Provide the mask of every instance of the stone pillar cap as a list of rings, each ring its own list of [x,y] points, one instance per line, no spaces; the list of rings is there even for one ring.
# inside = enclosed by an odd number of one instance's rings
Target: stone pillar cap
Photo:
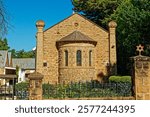
[[[30,79],[37,80],[43,79],[44,76],[40,73],[38,72],[33,72],[35,73],[31,73],[28,78]]]
[[[45,25],[44,21],[42,20],[38,20],[36,23],[36,27],[44,27]]]
[[[114,21],[110,21],[108,25],[110,28],[116,28],[117,27],[117,23]]]
[[[138,61],[136,60],[143,61],[150,61],[150,57],[146,56],[138,55],[139,56],[130,57],[130,58],[135,60]]]

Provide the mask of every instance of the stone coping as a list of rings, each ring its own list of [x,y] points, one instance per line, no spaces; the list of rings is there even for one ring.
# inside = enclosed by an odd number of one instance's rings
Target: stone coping
[[[39,80],[43,79],[44,76],[40,73],[38,72],[33,72],[35,73],[31,73],[28,77],[28,79],[35,80]]]
[[[150,57],[149,56],[145,56],[139,55],[138,56],[130,57],[131,60],[140,61],[150,61]]]

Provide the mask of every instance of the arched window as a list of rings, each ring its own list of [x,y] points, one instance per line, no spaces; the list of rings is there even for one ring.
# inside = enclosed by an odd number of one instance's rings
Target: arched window
[[[89,66],[92,66],[92,50],[90,50],[89,53]]]
[[[81,50],[77,50],[76,57],[77,66],[82,66],[82,55]]]
[[[65,54],[65,66],[68,66],[68,51],[66,49]]]

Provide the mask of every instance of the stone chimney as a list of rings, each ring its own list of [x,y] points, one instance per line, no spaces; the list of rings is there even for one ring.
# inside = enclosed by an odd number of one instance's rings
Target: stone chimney
[[[110,75],[116,75],[117,73],[117,56],[116,52],[117,54],[116,49],[116,31],[117,23],[113,21],[110,21],[108,25],[109,27],[109,53],[110,67],[111,65],[110,71]]]
[[[37,31],[36,38],[37,38],[36,43],[36,71],[40,73],[42,73],[43,61],[43,35],[44,37],[43,30],[45,25],[44,21],[40,20],[36,22]]]

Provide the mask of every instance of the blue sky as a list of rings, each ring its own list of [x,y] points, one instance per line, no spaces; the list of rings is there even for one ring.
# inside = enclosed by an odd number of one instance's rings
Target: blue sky
[[[45,29],[53,25],[67,17],[72,14],[72,9],[73,7],[71,3],[71,0],[4,0],[6,8],[7,11],[10,18],[9,23],[12,25],[7,34],[6,37],[8,39],[8,43],[12,50],[13,49],[19,50],[23,49],[27,51],[32,50],[33,46],[34,48],[36,44],[36,37],[35,39],[36,29],[35,24],[37,20],[41,19],[45,21],[46,27],[45,25]]]

